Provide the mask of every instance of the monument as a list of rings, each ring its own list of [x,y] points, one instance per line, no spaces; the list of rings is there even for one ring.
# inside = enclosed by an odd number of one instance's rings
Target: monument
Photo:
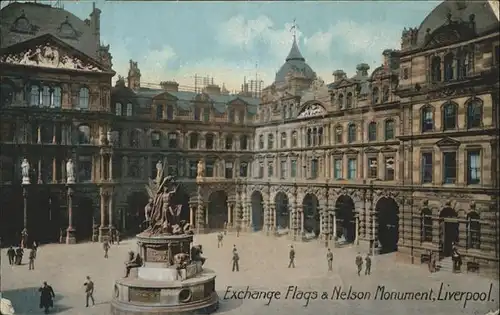
[[[149,201],[145,208],[144,231],[137,235],[138,245],[138,253],[130,252],[124,268],[123,277],[115,281],[113,296],[111,303],[111,315],[118,315],[176,315],[209,314],[217,310],[219,305],[218,297],[215,287],[215,272],[202,267],[206,259],[202,257],[202,245],[193,245],[193,232],[189,223],[182,220],[182,205],[178,204],[176,196],[179,192],[180,188],[172,176],[163,177],[163,169],[158,162],[156,179],[150,181],[146,188],[150,197]]]

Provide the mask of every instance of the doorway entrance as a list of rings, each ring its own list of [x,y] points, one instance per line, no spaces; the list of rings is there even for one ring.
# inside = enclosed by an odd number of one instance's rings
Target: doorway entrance
[[[354,243],[356,235],[355,227],[356,229],[355,218],[355,207],[354,202],[350,196],[345,195],[341,195],[337,200],[335,206],[337,225],[337,231],[334,231],[336,238],[344,238],[345,243]]]
[[[227,202],[228,198],[226,193],[223,191],[216,191],[211,194],[209,198],[208,209],[208,227],[211,229],[224,229],[224,223],[228,221],[228,213]]]
[[[263,229],[264,221],[264,214],[263,197],[260,191],[254,191],[251,196],[252,221],[252,226],[254,231],[260,231]]]
[[[457,220],[458,214],[454,209],[450,207],[446,207],[441,210],[440,215],[440,222],[441,220],[440,229],[440,237],[441,247],[442,253],[444,257],[448,257],[452,255],[453,245],[454,243],[458,242],[459,234],[459,225]]]
[[[384,197],[378,200],[375,210],[376,210],[378,225],[378,239],[381,247],[380,252],[381,254],[386,253],[397,251],[398,247],[399,233],[399,207],[397,203],[393,198]]]
[[[285,229],[290,228],[290,213],[289,200],[287,195],[283,192],[278,192],[275,197],[276,217],[276,227],[280,229]]]
[[[303,200],[303,214],[304,218],[303,223],[303,228],[305,232],[310,233],[314,233],[317,238],[320,233],[320,218],[318,210],[318,205],[319,203],[317,197],[313,194],[307,194]]]

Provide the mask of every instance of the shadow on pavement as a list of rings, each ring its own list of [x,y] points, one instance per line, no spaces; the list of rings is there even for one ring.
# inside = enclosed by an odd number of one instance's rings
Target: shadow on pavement
[[[224,290],[219,290],[221,291],[217,291],[217,293],[219,297],[219,308],[217,312],[227,312],[238,308],[242,305],[243,301],[244,300],[230,299],[224,299],[224,294],[227,292]]]
[[[39,287],[30,287],[26,288],[2,291],[3,297],[10,300],[15,310],[16,314],[34,314],[43,313],[43,309],[39,309],[40,295],[38,291]],[[64,305],[58,305],[58,302],[62,300],[63,296],[56,291],[54,301],[54,307],[50,309],[50,314],[56,314],[61,313],[72,308]]]

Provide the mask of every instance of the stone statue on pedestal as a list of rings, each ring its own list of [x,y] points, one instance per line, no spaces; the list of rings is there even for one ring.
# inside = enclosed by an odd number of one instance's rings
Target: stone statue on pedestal
[[[24,158],[21,165],[22,173],[22,184],[30,184],[30,165],[27,159],[25,158]]]
[[[160,178],[161,179],[163,175],[163,165],[161,161],[162,160],[159,160],[156,165],[156,172],[157,170],[156,177],[158,183]]]
[[[199,160],[197,167],[197,177],[199,178],[203,178],[205,175],[205,165],[204,160]]]
[[[66,164],[67,182],[69,184],[74,184],[75,182],[74,165],[72,161],[72,159],[69,159]]]

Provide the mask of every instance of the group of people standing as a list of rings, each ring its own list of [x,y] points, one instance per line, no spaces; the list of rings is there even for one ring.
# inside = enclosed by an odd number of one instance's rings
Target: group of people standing
[[[7,254],[9,262],[9,265],[22,265],[22,262],[24,254],[24,249],[26,248],[24,243],[22,243],[20,247],[15,248],[11,245],[7,251]],[[29,251],[29,255],[28,257],[29,261],[28,266],[29,266],[29,270],[34,270],[34,262],[36,258],[37,248],[38,250],[38,244],[34,241]]]

